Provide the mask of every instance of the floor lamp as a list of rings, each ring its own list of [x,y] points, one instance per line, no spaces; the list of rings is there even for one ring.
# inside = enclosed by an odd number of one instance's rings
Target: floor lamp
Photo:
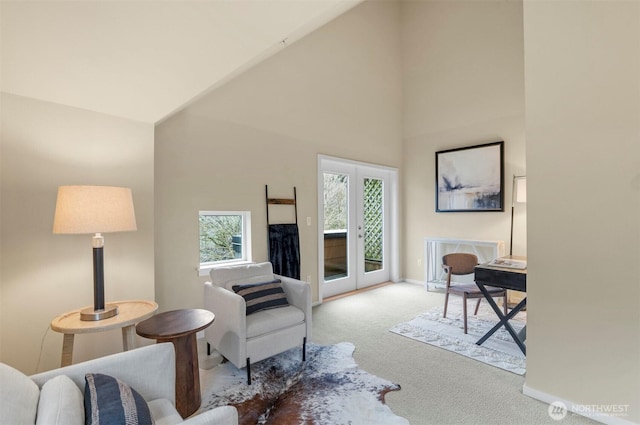
[[[511,219],[510,242],[510,256],[514,255],[513,254],[513,242],[514,220],[514,212],[516,203],[526,203],[526,176],[515,176],[514,174],[513,179],[512,204],[511,211]]]
[[[102,233],[129,231],[137,230],[131,189],[120,187],[98,186],[60,186],[58,190],[53,229],[53,234],[93,234],[93,265],[94,287],[94,308],[83,309],[80,316],[81,320],[90,321],[97,321],[112,317],[118,314],[117,304],[105,304],[103,258],[104,240]]]

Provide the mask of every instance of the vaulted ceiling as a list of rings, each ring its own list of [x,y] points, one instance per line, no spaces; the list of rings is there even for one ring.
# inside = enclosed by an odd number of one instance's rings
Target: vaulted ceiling
[[[363,0],[208,0],[192,1],[140,0],[10,1],[2,0],[0,4],[0,49],[1,64],[0,85],[3,92],[71,106],[140,121],[156,123],[204,93],[208,92],[358,4]]]

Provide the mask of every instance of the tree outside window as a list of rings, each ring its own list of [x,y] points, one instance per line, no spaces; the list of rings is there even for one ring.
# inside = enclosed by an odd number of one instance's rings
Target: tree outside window
[[[202,211],[199,214],[200,244],[200,264],[207,264],[243,260],[247,260],[247,247],[250,236],[247,231],[250,218],[250,212],[224,212]]]
[[[348,194],[348,176],[343,174],[324,173],[324,231],[335,230],[347,230]]]

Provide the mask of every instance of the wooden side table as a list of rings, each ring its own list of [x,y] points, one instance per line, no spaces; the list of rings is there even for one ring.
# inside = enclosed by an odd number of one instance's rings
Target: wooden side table
[[[53,319],[51,323],[51,329],[64,334],[62,353],[61,366],[66,366],[72,364],[74,340],[75,334],[90,333],[122,328],[123,348],[126,351],[135,347],[135,336],[134,329],[136,323],[150,317],[158,310],[158,304],[152,301],[138,300],[130,300],[111,303],[117,305],[119,309],[119,314],[110,318],[97,321],[84,321],[80,320],[80,313],[85,307],[65,313]]]
[[[156,315],[139,323],[136,327],[137,334],[143,337],[154,339],[158,342],[173,342],[176,354],[176,381],[175,385],[176,409],[184,419],[197,411],[201,403],[200,383],[196,333],[210,326],[215,317],[213,313],[207,310],[199,309],[184,309],[164,312]]]

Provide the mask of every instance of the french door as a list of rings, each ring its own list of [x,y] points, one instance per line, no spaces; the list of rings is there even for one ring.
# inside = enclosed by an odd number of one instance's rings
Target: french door
[[[333,158],[321,157],[319,163],[318,189],[319,197],[319,270],[322,299],[328,297],[389,281],[392,262],[390,255],[392,243],[392,210],[391,205],[393,181],[395,181],[395,170],[351,161],[343,161]]]

